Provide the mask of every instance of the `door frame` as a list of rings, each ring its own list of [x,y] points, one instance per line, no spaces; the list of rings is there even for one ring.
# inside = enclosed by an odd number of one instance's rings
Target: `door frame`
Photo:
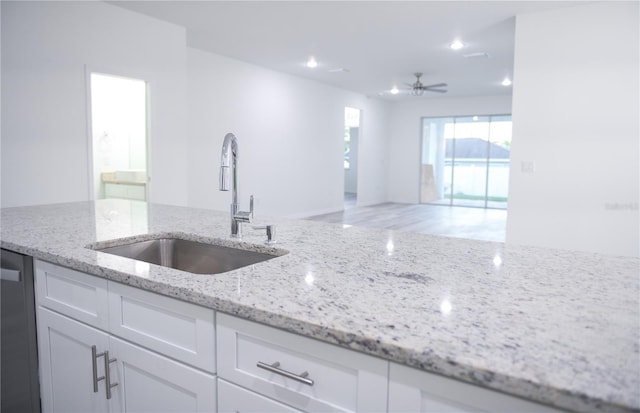
[[[417,195],[418,203],[422,204],[421,200],[422,180],[422,157],[424,149],[424,134],[425,120],[432,119],[451,118],[455,121],[456,118],[481,117],[486,117],[490,120],[495,117],[500,117],[507,116],[512,117],[512,113],[494,113],[488,114],[480,113],[476,113],[471,115],[452,115],[430,116],[420,116],[420,126],[419,145],[420,149],[418,155],[418,180]],[[490,157],[488,155],[487,160],[487,175],[485,185],[485,198],[484,202],[485,206],[459,205],[454,205],[452,196],[448,204],[427,203],[424,204],[430,205],[453,206],[457,206],[473,208],[494,209],[504,209],[488,206],[488,200],[487,196],[489,183],[488,178],[488,166]],[[454,170],[452,167],[452,192],[453,190],[453,178]]]
[[[94,169],[93,148],[92,96],[91,91],[91,75],[95,73],[108,76],[139,80],[145,82],[145,152],[146,173],[145,200],[149,203],[151,180],[151,106],[151,85],[150,76],[135,70],[130,70],[100,65],[94,65],[84,64],[86,112],[87,153],[88,159],[87,168],[89,199],[91,201],[95,201]]]

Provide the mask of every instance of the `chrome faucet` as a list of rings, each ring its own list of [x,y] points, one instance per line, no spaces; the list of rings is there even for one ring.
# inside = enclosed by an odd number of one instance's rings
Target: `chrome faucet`
[[[225,135],[222,148],[220,173],[219,178],[219,187],[220,191],[232,191],[232,202],[230,207],[231,227],[231,237],[242,238],[242,233],[241,222],[251,223],[253,218],[253,209],[254,205],[253,194],[250,198],[250,212],[240,211],[237,198],[237,188],[238,184],[237,177],[237,168],[238,148],[237,139],[231,132]],[[229,158],[229,154],[231,154],[231,163]]]

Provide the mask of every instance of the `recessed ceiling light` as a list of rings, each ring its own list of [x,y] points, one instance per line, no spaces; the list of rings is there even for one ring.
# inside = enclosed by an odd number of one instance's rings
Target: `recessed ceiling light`
[[[450,44],[449,47],[453,50],[458,50],[463,48],[464,46],[464,45],[460,40],[456,40]]]
[[[390,91],[391,94],[395,94],[394,95],[399,93],[399,90],[395,85]]]
[[[512,81],[508,78],[506,78],[500,83],[504,86],[508,86],[512,85]]]
[[[314,68],[318,66],[318,64],[314,57],[310,57],[306,64],[308,68]]]

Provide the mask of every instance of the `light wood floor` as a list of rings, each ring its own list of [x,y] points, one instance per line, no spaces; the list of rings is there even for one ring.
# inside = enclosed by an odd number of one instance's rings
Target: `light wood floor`
[[[488,209],[419,204],[385,203],[371,206],[361,207],[353,206],[353,201],[347,198],[344,211],[310,217],[305,219],[331,223],[340,223],[364,227],[424,233],[436,235],[482,240],[504,242],[505,237],[507,210]]]

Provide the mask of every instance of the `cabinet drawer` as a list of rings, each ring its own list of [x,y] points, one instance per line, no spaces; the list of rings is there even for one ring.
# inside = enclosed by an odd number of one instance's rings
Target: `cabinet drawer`
[[[217,324],[218,376],[296,408],[307,411],[385,411],[387,402],[387,362],[377,358],[245,320],[218,313]],[[286,375],[283,370],[297,377],[304,376],[312,382],[306,383]],[[277,370],[260,368],[257,364],[271,365],[278,363]]]
[[[562,410],[557,409],[477,386],[394,363],[390,363],[389,378],[389,412],[425,412],[477,413],[484,412],[509,413],[513,412],[562,413]]]
[[[212,373],[215,373],[215,336],[214,311],[203,307],[110,281],[109,288],[110,332],[114,334],[162,354]]]
[[[279,413],[283,412],[292,413],[300,413],[300,411],[280,403],[248,390],[222,380],[218,379],[218,413]]]
[[[36,299],[39,306],[46,307],[88,324],[104,330],[108,329],[108,303],[107,280],[35,259],[35,269]]]

